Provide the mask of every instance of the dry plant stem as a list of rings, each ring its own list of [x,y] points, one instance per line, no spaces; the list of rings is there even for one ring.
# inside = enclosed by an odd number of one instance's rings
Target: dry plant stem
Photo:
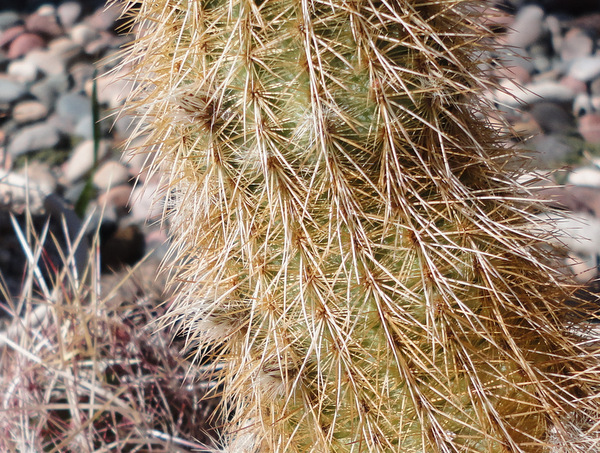
[[[517,181],[523,168],[486,120],[488,109],[481,94],[490,86],[479,66],[488,45],[473,6],[480,3],[460,0],[322,0],[223,1],[149,0],[131,3],[130,12],[140,32],[128,55],[138,87],[129,104],[146,122],[139,132],[157,153],[151,171],[160,171],[173,203],[168,217],[174,234],[170,268],[179,294],[164,323],[183,328],[189,344],[204,352],[214,345],[216,360],[226,363],[220,376],[231,421],[223,440],[223,450],[233,452],[498,452],[593,451],[598,442],[599,380],[596,349],[575,332],[585,329],[584,308],[565,303],[572,291],[556,269],[555,255],[536,222],[538,207]]]

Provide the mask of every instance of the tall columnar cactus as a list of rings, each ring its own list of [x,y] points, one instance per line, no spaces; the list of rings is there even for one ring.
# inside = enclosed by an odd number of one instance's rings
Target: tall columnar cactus
[[[172,270],[179,291],[167,321],[181,326],[199,351],[214,349],[215,359],[225,364],[221,377],[231,421],[223,440],[227,452],[526,452],[594,450],[599,419],[597,359],[581,332],[586,324],[566,300],[571,292],[555,268],[553,253],[533,219],[537,207],[516,181],[521,168],[486,120],[488,109],[480,94],[488,88],[479,60],[487,45],[470,1],[458,0],[144,0],[130,6],[140,34],[128,57],[140,86],[131,105],[143,111],[145,143],[157,150],[153,166],[164,175],[173,205],[168,216],[173,231]]]

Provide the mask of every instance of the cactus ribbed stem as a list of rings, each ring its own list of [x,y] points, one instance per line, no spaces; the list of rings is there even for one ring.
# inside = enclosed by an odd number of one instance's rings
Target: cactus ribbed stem
[[[551,251],[535,224],[536,205],[516,181],[521,172],[512,152],[484,119],[489,109],[481,96],[488,86],[477,57],[488,49],[471,2],[462,0],[229,0],[143,0],[134,13],[141,35],[129,53],[140,86],[131,105],[143,113],[145,142],[157,149],[153,167],[164,173],[174,205],[169,215],[173,233],[172,250],[178,294],[166,322],[182,326],[192,344],[203,350],[214,344],[218,360],[227,364],[221,377],[232,420],[223,441],[230,452],[541,452],[569,442],[577,421],[584,432],[598,414],[596,360],[573,329],[582,320],[565,301],[571,292],[554,265]],[[594,431],[580,437],[581,450],[595,442]]]

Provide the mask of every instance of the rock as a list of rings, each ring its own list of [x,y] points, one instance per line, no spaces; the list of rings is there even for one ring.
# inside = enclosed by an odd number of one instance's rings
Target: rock
[[[529,112],[540,127],[543,132],[547,134],[557,133],[558,134],[564,134],[575,129],[575,121],[571,114],[557,104],[549,102],[543,101],[533,104]]]
[[[116,161],[108,161],[101,165],[95,173],[93,177],[93,181],[96,187],[102,190],[106,190],[112,187],[118,186],[127,182],[129,178],[129,171],[124,165]]]
[[[92,116],[90,111],[90,113],[80,118],[77,122],[73,131],[73,134],[79,137],[86,139],[93,139],[93,120]]]
[[[112,30],[115,23],[121,14],[123,6],[116,3],[114,3],[111,5],[106,7],[102,7],[98,9],[95,13],[88,17],[85,22],[93,28],[99,31],[105,31]]]
[[[594,42],[590,34],[583,30],[578,28],[573,28],[568,30],[564,37],[560,51],[560,56],[563,61],[571,61],[576,59],[590,56],[592,54],[594,47]]]
[[[102,268],[104,270],[114,270],[124,265],[133,265],[138,261],[143,258],[145,251],[145,241],[144,236],[137,225],[127,225],[129,226],[119,227],[114,234],[102,241],[100,245],[100,253]]]
[[[59,5],[57,9],[57,15],[60,23],[64,29],[70,29],[77,21],[80,17],[82,12],[82,8],[80,3],[75,1],[69,1]]]
[[[561,78],[559,83],[574,92],[579,94],[583,93],[587,93],[587,83],[568,75]]]
[[[582,284],[590,283],[591,280],[597,277],[598,272],[597,261],[597,257],[593,255],[578,256],[580,255],[570,252],[565,262],[575,277],[576,281]]]
[[[506,41],[508,45],[517,47],[524,48],[536,42],[541,38],[543,31],[544,10],[540,7],[536,5],[528,5],[521,8],[517,14],[513,23],[506,37]]]
[[[54,7],[50,5],[44,5],[34,13],[27,16],[25,20],[25,26],[28,31],[42,35],[51,38],[57,37],[63,34],[63,30],[58,21]]]
[[[73,41],[84,47],[100,37],[99,32],[90,26],[84,23],[81,23],[74,26],[70,31],[69,35]]]
[[[133,188],[128,184],[123,184],[111,187],[110,189],[100,194],[97,200],[99,206],[102,208],[106,205],[114,207],[116,211],[121,217],[127,214],[129,210],[129,202]]]
[[[117,73],[102,75],[97,78],[97,90],[98,100],[100,104],[105,104],[112,108],[116,108],[122,105],[126,97],[131,91],[133,83],[125,77],[129,77],[129,72],[124,70]],[[86,89],[86,93],[91,97],[92,83],[88,82]]]
[[[14,26],[20,21],[20,15],[14,11],[9,10],[7,11],[0,12],[0,32]]]
[[[71,155],[63,167],[63,174],[62,179],[67,183],[73,183],[82,177],[93,168],[94,160],[94,142],[91,140],[87,140],[80,143],[73,151]],[[108,143],[102,140],[99,145],[98,155],[98,159],[104,158],[108,151]]]
[[[45,40],[38,35],[33,33],[25,32],[16,37],[10,44],[7,54],[8,58],[15,59],[25,55],[29,53],[33,50],[43,48],[45,45]]]
[[[94,40],[89,42],[85,47],[85,52],[89,55],[98,57],[103,55],[110,50],[116,49],[119,47],[116,43],[115,36],[107,32],[101,32],[98,38]]]
[[[527,148],[531,148],[536,151],[533,156],[536,160],[537,164],[542,167],[548,168],[552,166],[565,161],[569,155],[573,154],[573,149],[562,135],[553,135],[539,135],[535,137],[530,141],[526,143]]]
[[[586,57],[575,59],[572,63],[567,74],[573,77],[584,82],[589,82],[594,79],[600,76],[600,56],[595,56],[591,57]]]
[[[56,100],[59,94],[68,91],[70,87],[69,75],[65,73],[60,73],[58,74],[53,74],[49,75],[32,86],[29,91],[48,108],[53,108]]]
[[[65,124],[63,130],[72,132],[80,119],[91,114],[91,103],[90,99],[83,95],[76,93],[67,93],[60,95],[56,103],[56,112],[61,121]]]
[[[28,83],[35,81],[38,77],[40,73],[37,66],[28,61],[24,60],[14,60],[9,63],[7,70],[7,73],[15,79],[21,82]]]
[[[61,136],[57,128],[47,123],[43,123],[22,128],[17,133],[10,141],[7,150],[9,154],[15,157],[26,153],[56,147],[60,142]]]
[[[77,62],[70,68],[69,72],[74,82],[74,91],[78,92],[83,91],[88,81],[92,80],[96,69],[94,65],[90,63],[84,62]]]
[[[148,221],[158,220],[162,215],[164,204],[163,199],[157,199],[156,195],[159,189],[157,184],[153,182],[146,182],[145,186],[139,186],[135,188],[132,194],[130,203],[131,205],[131,221],[137,223],[142,224]]]
[[[0,33],[0,47],[4,47],[9,45],[14,39],[25,32],[25,27],[22,25],[16,25],[9,28]]]
[[[549,80],[531,83],[523,87],[518,85],[514,81],[506,79],[501,81],[500,86],[504,89],[496,90],[495,97],[499,103],[507,105],[511,107],[518,107],[524,104],[532,104],[543,101],[558,102],[570,102],[574,99],[575,95],[573,90],[557,82]]]
[[[38,49],[29,52],[26,57],[26,60],[33,64],[43,73],[47,75],[57,75],[66,72],[66,67],[65,62],[51,51],[44,49]]]
[[[589,113],[594,110],[590,95],[582,93],[577,95],[573,103],[573,114],[575,117],[579,117],[587,113]]]
[[[579,118],[579,132],[586,141],[590,143],[596,144],[600,144],[600,113],[589,113],[584,115]]]
[[[15,101],[19,99],[26,94],[27,91],[24,83],[23,83],[3,77],[0,77],[0,104],[7,104]]]
[[[600,169],[596,166],[588,166],[574,169],[568,176],[567,180],[569,184],[580,186],[592,187],[596,187],[600,188]]]
[[[48,109],[42,102],[33,100],[19,102],[13,109],[12,116],[17,123],[21,124],[33,122],[41,120],[47,117],[48,113]]]

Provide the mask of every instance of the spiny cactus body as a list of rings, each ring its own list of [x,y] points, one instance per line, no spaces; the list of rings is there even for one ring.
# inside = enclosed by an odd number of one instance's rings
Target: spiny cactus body
[[[525,190],[514,182],[520,174],[512,155],[485,120],[487,108],[480,99],[487,85],[477,58],[487,49],[471,3],[463,0],[229,0],[145,0],[133,10],[140,34],[129,55],[140,87],[131,106],[144,111],[146,143],[156,149],[154,167],[163,171],[174,204],[169,216],[172,227],[174,273],[179,293],[167,321],[181,326],[200,351],[214,346],[218,360],[227,364],[221,377],[231,421],[223,447],[233,452],[543,452],[559,447],[587,449],[594,441],[598,412],[596,360],[575,332],[580,319],[566,303],[567,289],[534,222],[534,206]],[[580,443],[569,442],[577,430]]]

